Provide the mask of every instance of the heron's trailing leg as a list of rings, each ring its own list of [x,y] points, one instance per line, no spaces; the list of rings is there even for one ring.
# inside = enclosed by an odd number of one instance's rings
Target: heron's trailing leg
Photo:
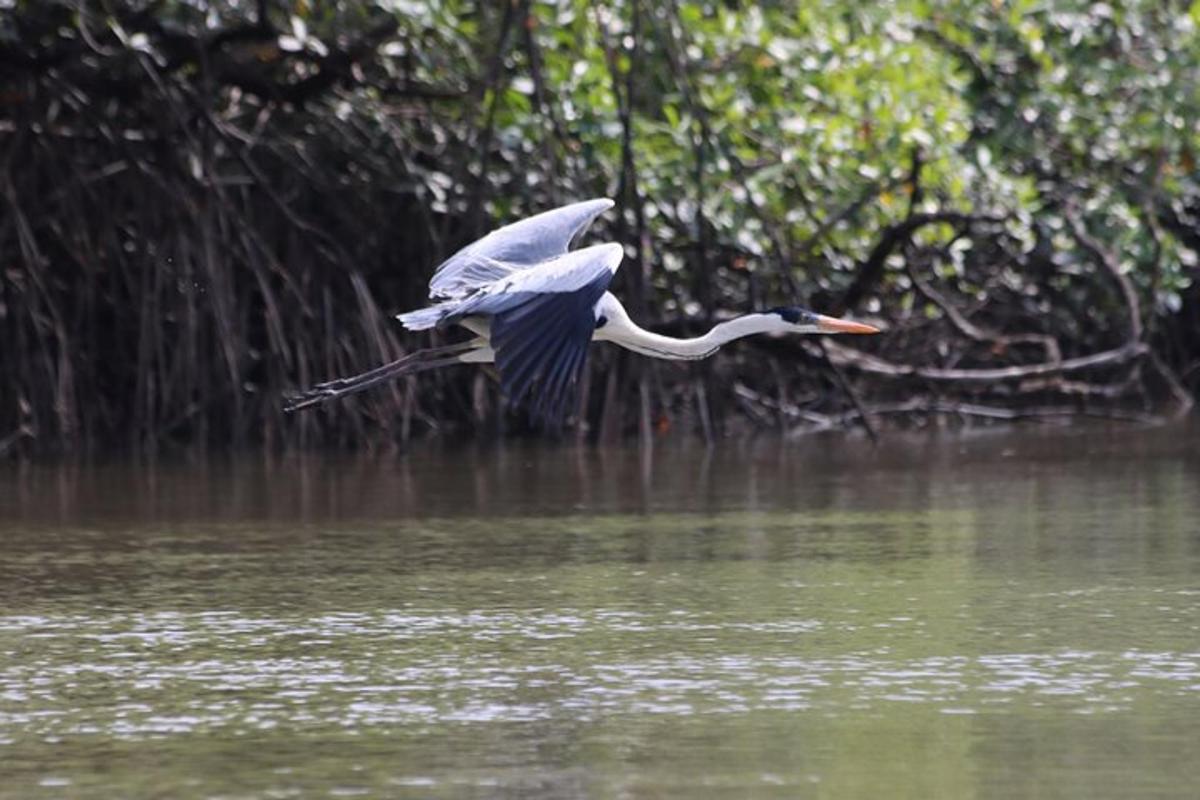
[[[309,389],[286,398],[285,411],[290,412],[302,410],[332,399],[361,391],[399,376],[411,374],[430,369],[461,363],[463,355],[486,345],[478,339],[455,344],[420,350],[358,375],[317,384]]]

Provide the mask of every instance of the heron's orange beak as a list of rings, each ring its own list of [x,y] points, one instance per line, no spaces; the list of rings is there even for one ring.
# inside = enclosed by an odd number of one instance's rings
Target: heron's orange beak
[[[821,315],[817,315],[817,326],[819,331],[825,333],[875,334],[881,332],[878,328],[865,324]]]

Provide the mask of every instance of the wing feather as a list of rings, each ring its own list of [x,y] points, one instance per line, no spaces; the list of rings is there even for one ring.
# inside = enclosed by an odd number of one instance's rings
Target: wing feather
[[[482,289],[462,303],[447,323],[472,315],[486,315],[491,317],[490,341],[505,394],[514,405],[537,393],[530,410],[535,418],[553,426],[560,420],[574,391],[595,327],[595,306],[609,286],[624,253],[619,244],[603,244],[577,250],[512,275]]]
[[[605,293],[623,257],[623,246],[611,242],[570,251],[532,266],[504,270],[500,278],[461,297],[400,317],[409,328],[444,327],[474,316],[490,320],[490,343],[506,397],[515,405],[524,401],[536,391],[536,397],[530,405],[533,417],[549,425],[558,424],[573,395],[595,327],[595,305]]]
[[[439,327],[452,324],[466,317],[476,315],[497,316],[504,313],[513,324],[526,315],[539,312],[542,306],[528,306],[534,296],[568,294],[579,291],[602,275],[610,282],[623,256],[623,249],[620,244],[608,243],[583,248],[519,271],[478,289],[472,294],[458,301],[444,304],[449,310],[438,322]]]
[[[493,283],[514,273],[567,253],[573,240],[599,215],[613,206],[613,202],[605,197],[571,204],[536,215],[500,228],[458,251],[438,267],[430,283],[430,299],[459,299],[482,287]]]
[[[587,352],[586,347],[568,351],[555,363],[545,381],[546,387],[540,397],[542,404],[540,414],[544,419],[559,420],[565,415],[566,407],[573,394],[570,390],[573,381],[577,380]]]
[[[538,307],[535,313],[526,314],[511,323],[503,312],[492,319],[492,343],[504,390],[511,402],[520,403],[536,389],[537,396],[531,407],[532,416],[549,424],[555,424],[575,383],[594,330],[594,305],[606,290],[611,278],[611,274],[597,278],[583,289],[570,293],[540,295],[530,302]]]
[[[555,365],[562,347],[569,347],[571,332],[571,302],[543,302],[532,304],[546,313],[527,325],[521,320],[504,319],[500,336],[493,335],[493,347],[504,351],[497,350],[497,365],[500,369],[507,395],[512,403],[521,403],[544,367]]]

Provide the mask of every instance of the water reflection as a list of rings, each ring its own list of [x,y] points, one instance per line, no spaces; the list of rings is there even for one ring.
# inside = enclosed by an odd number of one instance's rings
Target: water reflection
[[[635,447],[597,448],[574,444],[452,448],[432,443],[403,454],[357,456],[319,455],[246,458],[213,457],[196,462],[46,466],[4,466],[0,476],[0,511],[10,520],[61,524],[170,521],[184,519],[242,522],[249,520],[311,521],[429,516],[533,515],[587,512],[765,510],[784,508],[920,508],[935,504],[984,509],[997,501],[1022,501],[1031,512],[1058,505],[1060,494],[1070,500],[1104,496],[1113,481],[1128,487],[1127,500],[1148,509],[1175,508],[1160,496],[1175,489],[1169,480],[1140,480],[1142,465],[1175,470],[1175,482],[1196,483],[1198,456],[1185,443],[1200,443],[1200,425],[1137,431],[1126,428],[1086,428],[1016,436],[979,435],[969,438],[896,437],[876,448],[863,438],[823,436],[790,443],[763,439],[710,449],[690,440],[643,451]],[[1029,493],[1017,499],[1014,482]]]
[[[897,442],[878,451],[852,439],[763,442],[727,448],[659,447],[646,471],[638,451],[524,447],[365,458],[216,459],[191,465],[8,468],[0,482],[0,798],[62,790],[83,798],[163,792],[182,797],[354,794],[549,797],[599,795],[919,797],[1008,796],[1017,788],[1065,797],[1185,796],[1200,778],[1191,752],[1200,729],[1200,485],[1194,428],[1164,432],[1069,431],[1052,436]]]

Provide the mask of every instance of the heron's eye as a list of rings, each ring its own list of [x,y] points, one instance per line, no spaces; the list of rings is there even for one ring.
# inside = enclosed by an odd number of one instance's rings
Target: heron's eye
[[[603,327],[607,324],[608,321],[606,316],[600,315],[596,320],[595,329],[599,329]]]
[[[779,316],[786,322],[793,324],[797,324],[801,322],[801,309],[790,307],[779,307],[770,310]]]

